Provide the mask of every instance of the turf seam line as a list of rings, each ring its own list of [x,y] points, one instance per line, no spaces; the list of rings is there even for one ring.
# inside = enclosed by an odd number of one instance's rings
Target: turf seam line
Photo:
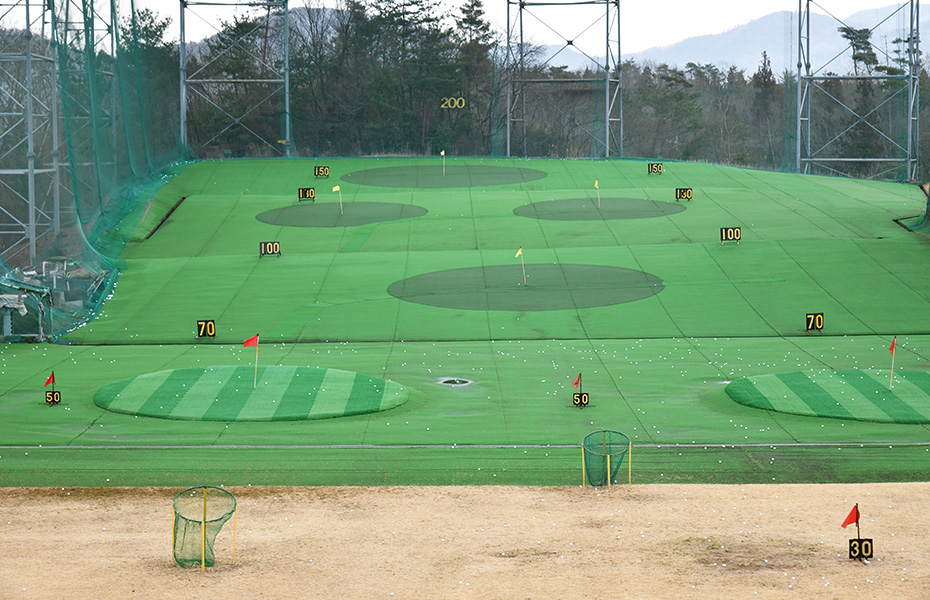
[[[580,448],[580,444],[524,444],[480,445],[476,444],[400,445],[172,445],[168,446],[154,445],[143,445],[55,446],[49,445],[27,446],[0,446],[0,450],[157,450],[196,449],[205,450],[226,449],[237,450],[267,449],[374,450],[413,449],[556,449],[573,449]],[[759,443],[725,444],[714,443],[702,444],[633,444],[636,449],[718,449],[767,448],[775,450],[782,448],[828,447],[863,448],[885,447],[930,447],[930,442],[820,442],[816,443]]]

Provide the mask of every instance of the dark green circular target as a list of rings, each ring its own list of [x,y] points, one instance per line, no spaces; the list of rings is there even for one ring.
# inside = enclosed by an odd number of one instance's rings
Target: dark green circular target
[[[684,204],[644,199],[612,198],[601,198],[599,208],[597,198],[576,198],[574,199],[560,199],[535,203],[519,206],[512,211],[515,215],[534,219],[569,221],[637,219],[660,217],[678,213],[687,209]]]
[[[426,165],[381,167],[347,173],[340,178],[343,182],[361,185],[400,188],[425,188],[430,189],[460,187],[470,187],[524,183],[544,178],[547,173],[535,169],[484,165],[447,165],[444,174],[441,161],[437,160],[434,164]]]
[[[397,281],[388,286],[388,293],[401,300],[438,307],[468,310],[498,310],[533,311],[592,308],[630,302],[650,297],[662,291],[665,286],[660,278],[645,272],[618,267],[577,264],[526,264],[527,284],[523,284],[523,273],[520,263],[457,269],[428,273]]]
[[[291,227],[349,227],[398,220],[416,218],[427,214],[428,210],[420,206],[392,203],[370,202],[344,202],[340,208],[340,202],[315,202],[288,206],[263,212],[256,216],[257,220],[273,225]]]

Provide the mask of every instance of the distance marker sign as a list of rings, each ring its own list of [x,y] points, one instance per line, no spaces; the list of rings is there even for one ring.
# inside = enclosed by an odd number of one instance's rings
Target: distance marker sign
[[[48,405],[55,405],[61,403],[61,392],[56,390],[57,391],[45,391],[45,400]]]
[[[824,315],[821,311],[821,313],[806,313],[806,331],[822,331],[824,324]]]
[[[741,237],[741,231],[740,227],[724,227],[720,229],[720,237],[722,245],[728,242],[734,241],[739,245]]]
[[[581,408],[588,406],[589,402],[589,394],[585,392],[580,393],[576,392],[572,395],[573,405],[577,406]]]
[[[215,324],[215,320],[209,319],[211,320],[197,320],[196,338],[207,337],[214,338],[216,333]]]
[[[683,199],[691,201],[693,196],[693,192],[692,188],[676,188],[675,193],[675,198],[677,202]]]
[[[648,163],[647,170],[648,174],[662,174],[663,170],[663,163]]]
[[[870,538],[858,538],[849,540],[849,559],[871,559],[873,556],[873,540]]]
[[[328,179],[330,174],[330,168],[327,166],[314,166],[314,177],[317,178],[323,177]]]
[[[302,200],[309,200],[313,201],[315,198],[315,188],[298,188],[298,203]]]
[[[267,254],[274,254],[280,257],[281,253],[280,242],[275,241],[273,242],[260,242],[260,258]]]

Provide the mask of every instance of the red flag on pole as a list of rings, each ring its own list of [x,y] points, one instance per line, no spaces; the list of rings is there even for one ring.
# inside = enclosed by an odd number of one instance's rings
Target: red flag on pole
[[[50,384],[54,384],[55,382],[54,372],[52,371],[50,375],[47,379],[44,385],[46,387]]]
[[[256,334],[256,335],[250,338],[246,339],[243,343],[244,347],[258,346],[258,334]]]
[[[579,373],[579,374],[573,382],[573,386],[577,389],[581,380],[581,373]]]
[[[849,525],[854,523],[858,524],[859,516],[860,516],[857,505],[853,507],[853,508],[848,515],[841,525],[841,527],[845,529]]]
[[[896,337],[895,335],[889,349],[893,356],[895,352],[896,341]]]

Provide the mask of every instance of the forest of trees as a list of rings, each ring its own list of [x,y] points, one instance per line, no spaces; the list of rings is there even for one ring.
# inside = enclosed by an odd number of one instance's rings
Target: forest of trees
[[[459,0],[458,9],[444,11],[436,0],[342,0],[338,9],[324,8],[319,0],[291,0],[289,38],[291,132],[284,132],[281,87],[272,82],[278,65],[281,16],[257,12],[221,23],[222,34],[187,46],[187,72],[215,83],[188,91],[188,149],[195,157],[272,156],[280,151],[274,140],[288,139],[296,156],[406,155],[435,154],[441,149],[452,155],[500,155],[504,152],[507,84],[503,33],[494,31],[484,13],[482,0]],[[623,156],[658,157],[793,171],[796,158],[797,73],[773,73],[767,54],[761,51],[756,72],[690,62],[682,68],[661,64],[622,62]],[[163,148],[177,143],[179,89],[177,40],[165,38],[171,18],[145,10],[120,23],[122,54],[133,58],[119,74],[142,82],[141,106],[150,124],[148,135]],[[563,86],[542,86],[550,96],[527,94],[527,153],[531,156],[602,156],[604,151],[579,132],[603,126],[604,86],[571,84]],[[904,82],[830,81],[818,88],[817,119],[810,132],[815,147],[838,131],[848,130],[847,135],[829,150],[844,156],[872,155],[888,150],[888,141],[848,111],[821,100],[831,96],[858,110],[888,95]],[[854,45],[853,70],[871,74],[900,72],[901,41],[896,59],[881,65],[868,45],[867,31],[840,31]],[[900,139],[906,119],[906,92],[873,112],[869,119]],[[604,72],[569,73],[563,67],[533,64],[534,48],[523,48],[529,64],[521,79],[604,78]],[[879,175],[888,165],[849,165],[847,172],[860,176]],[[920,155],[930,157],[930,135],[919,135]],[[922,94],[930,93],[926,71],[921,69]],[[267,83],[245,85],[247,79],[267,79]],[[921,101],[921,114],[926,117],[930,102]],[[900,179],[905,174],[900,170],[885,176]],[[230,41],[247,33],[238,44]]]

